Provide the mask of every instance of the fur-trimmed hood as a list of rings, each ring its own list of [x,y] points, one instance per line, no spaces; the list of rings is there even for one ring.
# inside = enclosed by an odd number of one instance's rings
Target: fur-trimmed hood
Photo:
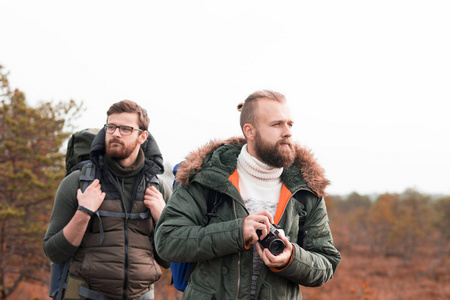
[[[205,145],[190,153],[180,165],[177,171],[176,178],[181,184],[187,186],[196,174],[201,171],[210,167],[215,166],[227,169],[224,171],[230,174],[236,169],[237,158],[243,145],[247,143],[243,137],[233,137],[226,140],[212,140]],[[303,183],[310,189],[320,197],[325,196],[325,190],[331,181],[325,178],[324,170],[319,164],[310,150],[303,147],[295,143],[296,159],[292,166],[285,168],[281,177],[283,182],[289,189],[289,186],[297,186]]]

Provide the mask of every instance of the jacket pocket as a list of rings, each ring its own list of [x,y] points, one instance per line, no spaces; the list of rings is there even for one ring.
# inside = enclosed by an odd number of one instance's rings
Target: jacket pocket
[[[81,278],[69,274],[68,279],[67,286],[63,299],[66,300],[76,300],[87,299],[84,297],[79,295],[79,290],[80,286],[82,286],[87,288],[89,287],[86,281]]]
[[[209,300],[216,299],[218,298],[212,292],[198,289],[188,284],[188,285],[183,295],[183,299]]]
[[[257,298],[260,299],[273,299],[273,291],[274,293],[272,286],[266,282],[263,282]]]

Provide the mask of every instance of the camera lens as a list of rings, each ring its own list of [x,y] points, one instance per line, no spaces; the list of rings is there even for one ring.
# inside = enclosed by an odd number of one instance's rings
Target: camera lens
[[[275,239],[275,240],[271,242],[268,248],[270,252],[274,255],[278,255],[282,253],[284,249],[285,246],[283,241],[280,239]]]

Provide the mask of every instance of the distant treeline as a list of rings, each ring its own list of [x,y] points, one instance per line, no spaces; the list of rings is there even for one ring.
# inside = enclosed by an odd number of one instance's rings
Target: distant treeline
[[[425,246],[437,249],[437,255],[446,255],[446,251],[450,238],[450,196],[434,198],[412,189],[408,189],[401,194],[381,194],[375,198],[355,193],[350,194],[346,197],[329,195],[325,198],[330,217],[330,224],[337,247],[349,249],[360,247],[365,247],[375,254],[379,254],[400,256],[406,259],[410,258]]]

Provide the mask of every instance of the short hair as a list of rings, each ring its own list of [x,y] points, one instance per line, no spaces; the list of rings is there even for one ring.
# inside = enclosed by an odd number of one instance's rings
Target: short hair
[[[274,91],[268,90],[259,90],[249,95],[246,100],[238,105],[238,110],[241,111],[240,120],[240,124],[242,131],[246,123],[251,124],[255,126],[257,114],[256,113],[258,100],[263,99],[268,99],[280,102],[281,103],[285,103],[286,99],[284,95],[280,93]]]
[[[137,113],[138,115],[138,123],[139,129],[147,131],[150,121],[146,110],[133,101],[129,100],[123,100],[115,103],[108,109],[107,114],[108,117],[113,114],[126,113]]]

